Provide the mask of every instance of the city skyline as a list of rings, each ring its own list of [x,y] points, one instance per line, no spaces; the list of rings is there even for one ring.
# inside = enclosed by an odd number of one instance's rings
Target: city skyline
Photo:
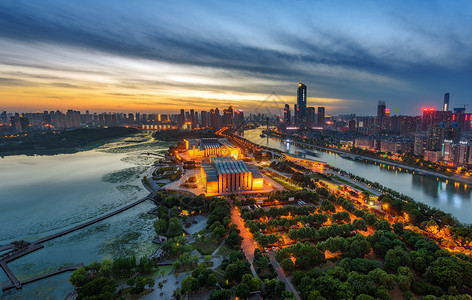
[[[23,1],[3,1],[0,5],[0,42],[0,87],[1,109],[9,111],[40,111],[53,109],[103,111],[175,112],[197,106],[202,109],[232,105],[249,113],[255,112],[263,101],[281,114],[285,103],[297,103],[293,85],[301,81],[308,86],[307,106],[323,107],[333,115],[348,113],[375,115],[377,101],[385,101],[393,114],[420,115],[424,106],[441,109],[443,94],[450,92],[450,109],[470,102],[467,80],[472,72],[471,42],[466,38],[470,35],[467,2],[418,2],[400,5],[371,2],[301,3],[305,9],[286,3],[271,4],[264,2],[241,5],[212,2],[177,4],[173,3],[159,4],[143,1],[137,7],[124,1],[108,5],[104,3],[43,1],[39,4]],[[275,92],[282,101],[276,104],[266,100]]]

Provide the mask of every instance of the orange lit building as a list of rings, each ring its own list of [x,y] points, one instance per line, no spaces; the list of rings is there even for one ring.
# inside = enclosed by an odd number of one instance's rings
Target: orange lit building
[[[232,144],[225,138],[204,138],[200,139],[184,139],[189,158],[193,159],[207,157],[230,156],[236,159],[240,157],[240,149],[236,147]]]
[[[246,164],[244,161],[235,159],[231,156],[227,156],[223,157],[213,157],[210,159],[210,163],[202,163],[201,174],[202,181],[206,189],[207,194],[215,194],[233,192],[237,192],[261,190],[263,189],[263,177],[256,166]]]

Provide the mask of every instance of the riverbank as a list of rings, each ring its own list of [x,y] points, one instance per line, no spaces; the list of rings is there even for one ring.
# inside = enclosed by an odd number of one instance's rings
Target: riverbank
[[[100,128],[86,129],[84,128],[54,133],[55,132],[39,133],[31,133],[26,136],[14,138],[7,138],[0,140],[0,156],[25,155],[29,156],[38,155],[47,155],[70,154],[94,149],[104,144],[138,133],[138,129],[134,128],[116,127],[110,128]]]
[[[459,175],[460,174],[449,174],[418,167],[414,167],[409,165],[394,161],[380,158],[374,158],[369,156],[361,155],[352,152],[347,150],[337,149],[330,148],[312,144],[301,142],[296,141],[292,141],[289,143],[299,146],[304,147],[308,147],[328,152],[333,152],[339,154],[346,154],[357,157],[360,157],[361,159],[377,163],[385,164],[391,166],[401,168],[412,171],[412,172],[425,173],[428,175],[434,176],[441,179],[450,180],[466,184],[472,184],[472,178]],[[267,134],[272,138],[277,139],[283,141],[280,137],[272,135],[269,131]]]

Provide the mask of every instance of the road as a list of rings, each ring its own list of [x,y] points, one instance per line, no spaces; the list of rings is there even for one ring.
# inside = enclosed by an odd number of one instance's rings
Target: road
[[[272,252],[268,253],[268,254],[270,261],[271,264],[273,265],[276,272],[278,276],[278,280],[285,282],[286,286],[286,290],[293,293],[297,299],[301,300],[301,298],[298,292],[289,279],[288,279],[279,263],[276,261],[275,257],[275,253]]]
[[[236,225],[240,231],[240,234],[243,239],[241,247],[247,259],[250,263],[252,272],[254,277],[258,277],[253,264],[254,256],[254,252],[256,247],[256,243],[253,238],[251,233],[248,229],[244,227],[243,219],[241,218],[240,209],[231,205],[231,217],[232,223]]]

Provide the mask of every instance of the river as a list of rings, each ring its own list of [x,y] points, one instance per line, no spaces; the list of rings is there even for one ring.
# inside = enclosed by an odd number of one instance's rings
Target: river
[[[326,162],[328,164],[367,179],[381,184],[411,197],[417,201],[422,202],[433,207],[437,207],[443,211],[450,213],[462,222],[468,223],[472,223],[472,201],[471,186],[451,181],[447,181],[431,176],[423,176],[388,166],[388,165],[363,161],[356,161],[343,158],[338,154],[331,152],[321,151],[310,149],[308,150],[317,154],[316,157],[306,153],[306,148],[296,146],[288,142],[281,141],[268,137],[264,138],[260,137],[263,129],[245,130],[244,137],[254,143],[288,152],[293,154],[304,153],[307,157]]]
[[[83,222],[140,199],[150,193],[141,185],[141,178],[148,173],[153,162],[165,154],[170,144],[165,142],[153,140],[149,132],[142,132],[131,137],[107,143],[95,149],[76,153],[45,156],[9,156],[0,159],[0,245],[16,240],[34,240],[60,230]],[[10,263],[10,267],[20,281],[55,270],[60,266],[82,263],[86,264],[104,259],[128,255],[142,256],[151,254],[157,247],[151,243],[154,236],[153,223],[156,217],[145,213],[155,206],[149,200],[139,205],[103,221],[54,240],[44,243],[44,248]],[[23,287],[19,293],[2,297],[9,299],[62,299],[74,289],[68,280],[71,273],[65,273]],[[0,268],[0,285],[8,283],[8,279]]]

